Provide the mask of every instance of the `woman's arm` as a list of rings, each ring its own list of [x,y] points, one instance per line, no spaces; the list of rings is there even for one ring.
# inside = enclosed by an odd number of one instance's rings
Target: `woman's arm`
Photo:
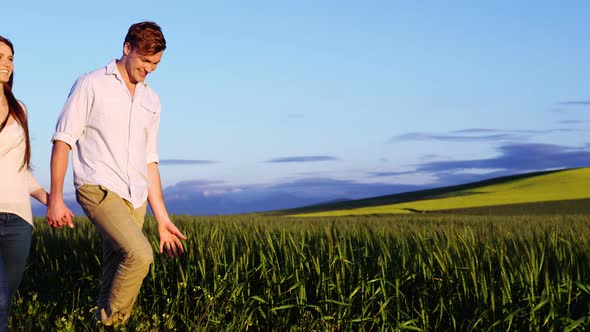
[[[42,188],[39,189],[30,193],[31,197],[35,198],[38,201],[47,207],[49,194]]]

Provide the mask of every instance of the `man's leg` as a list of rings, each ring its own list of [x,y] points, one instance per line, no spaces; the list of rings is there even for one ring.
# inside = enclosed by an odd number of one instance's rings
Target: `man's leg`
[[[142,231],[143,220],[146,208],[145,204],[136,210],[129,202],[102,186],[84,185],[77,190],[77,197],[78,201],[101,235],[103,242],[102,282],[99,297],[100,320],[105,326],[126,322],[129,317],[143,280],[146,275],[153,260],[152,248]]]

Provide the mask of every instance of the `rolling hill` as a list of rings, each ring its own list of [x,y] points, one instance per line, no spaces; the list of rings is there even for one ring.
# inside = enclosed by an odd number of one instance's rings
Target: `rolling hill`
[[[506,211],[511,210],[512,212],[537,210],[541,211],[558,211],[574,207],[578,208],[590,205],[590,168],[571,169],[537,172],[502,177],[466,184],[378,197],[311,206],[276,212],[279,214],[295,216],[331,216],[415,213],[456,213],[493,214],[497,211]]]

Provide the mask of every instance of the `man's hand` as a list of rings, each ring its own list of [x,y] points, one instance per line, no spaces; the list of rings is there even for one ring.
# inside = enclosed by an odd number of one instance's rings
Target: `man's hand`
[[[180,240],[186,240],[186,237],[169,219],[164,221],[158,222],[158,230],[160,242],[159,248],[159,252],[162,254],[165,248],[168,256],[178,257],[178,255],[184,253],[184,249],[182,244]]]
[[[51,159],[51,190],[48,198],[47,207],[48,207],[46,217],[48,224],[53,227],[60,228],[67,225],[72,229],[74,226],[72,220],[74,215],[66,206],[63,199],[63,182],[68,163],[70,147],[67,143],[57,140],[53,144]]]
[[[165,248],[168,255],[176,257],[180,254],[184,253],[184,249],[180,240],[186,240],[186,236],[180,232],[170,219],[167,213],[163,197],[160,176],[157,163],[153,162],[147,165],[148,183],[148,201],[151,208],[158,223],[158,230],[160,242],[159,250],[162,254]]]
[[[66,225],[73,229],[74,226],[72,220],[74,215],[70,209],[64,204],[63,198],[50,196],[49,199],[47,212],[46,216],[47,222],[51,227],[60,228]]]

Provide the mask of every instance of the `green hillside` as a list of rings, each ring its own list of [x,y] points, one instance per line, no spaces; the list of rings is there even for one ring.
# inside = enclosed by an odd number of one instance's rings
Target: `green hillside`
[[[584,198],[586,199],[564,200],[524,203],[474,207],[466,208],[443,210],[438,210],[434,213],[441,214],[465,215],[478,216],[520,216],[524,215],[528,216],[541,215],[545,216],[552,215],[560,216],[565,215],[590,215],[590,198]]]
[[[471,209],[484,209],[494,206],[512,206],[519,204],[529,204],[527,208],[532,208],[534,204],[545,202],[570,201],[577,202],[578,200],[590,198],[590,168],[574,169],[529,173],[491,179],[483,181],[461,185],[372,198],[307,207],[286,211],[286,214],[297,216],[330,216],[392,214],[424,212],[449,212],[453,210],[464,213]],[[470,210],[474,213],[482,213],[482,211]],[[514,211],[520,211],[515,206]]]

